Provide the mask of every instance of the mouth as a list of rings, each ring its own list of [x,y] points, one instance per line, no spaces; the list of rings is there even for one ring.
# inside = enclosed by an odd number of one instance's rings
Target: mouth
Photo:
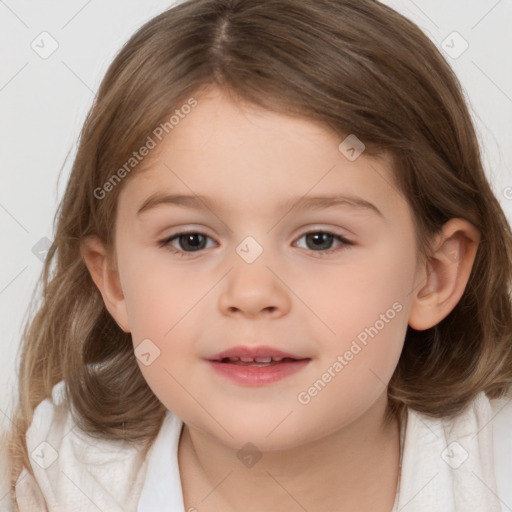
[[[284,360],[300,360],[309,358],[287,352],[268,346],[261,345],[259,346],[236,346],[227,350],[223,351],[208,358],[207,360],[235,364],[240,364],[244,363],[253,364],[265,364],[278,363]]]
[[[228,364],[232,364],[240,366],[255,366],[259,367],[274,366],[278,364],[287,363],[291,363],[299,361],[304,359],[298,359],[287,357],[258,357],[254,358],[242,357],[225,357],[215,362]]]
[[[297,372],[308,364],[311,358],[284,352],[267,346],[251,347],[243,347],[239,346],[215,355],[207,359],[213,369],[219,374],[239,384],[250,386],[260,386],[273,383]]]

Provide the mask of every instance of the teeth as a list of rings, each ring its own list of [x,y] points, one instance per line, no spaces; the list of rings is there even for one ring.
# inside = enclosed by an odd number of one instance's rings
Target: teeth
[[[267,356],[269,357],[258,357],[254,358],[250,357],[233,357],[225,358],[231,363],[239,362],[248,363],[264,363],[279,362],[286,358],[280,357],[273,357]]]
[[[253,359],[259,363],[270,363],[272,361],[272,357],[257,357]]]

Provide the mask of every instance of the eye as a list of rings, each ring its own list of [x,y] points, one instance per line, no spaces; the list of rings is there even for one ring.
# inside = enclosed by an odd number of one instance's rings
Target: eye
[[[329,254],[343,249],[344,247],[353,245],[351,242],[340,235],[326,231],[310,231],[301,236],[297,241],[297,245],[300,247],[299,241],[304,238],[306,247],[302,246],[302,248],[321,253],[319,255]],[[337,241],[338,245],[334,247],[331,246]]]
[[[163,240],[158,242],[159,246],[167,248],[173,252],[184,256],[184,253],[197,252],[212,246],[213,245],[208,245],[208,240],[213,240],[203,233],[195,232],[180,232],[182,233],[177,233]]]
[[[326,231],[311,231],[302,235],[297,242],[297,246],[316,253],[320,256],[333,253],[353,245],[350,241],[340,235]],[[167,249],[176,254],[183,256],[195,252],[200,252],[201,250],[215,246],[215,242],[208,236],[202,233],[189,231],[191,232],[182,232],[174,234],[167,238],[158,242],[158,245]],[[303,238],[305,241],[305,247],[299,243]]]

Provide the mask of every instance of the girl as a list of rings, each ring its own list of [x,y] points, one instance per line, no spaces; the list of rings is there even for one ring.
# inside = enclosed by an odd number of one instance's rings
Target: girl
[[[55,239],[45,262],[43,304],[23,334],[19,402],[8,444],[11,509],[25,511],[302,511],[495,511],[512,509],[510,490],[512,343],[512,232],[483,171],[475,132],[456,77],[433,44],[415,25],[386,6],[371,0],[188,0],[152,19],[131,38],[109,68],[83,129],[76,159],[58,216]]]

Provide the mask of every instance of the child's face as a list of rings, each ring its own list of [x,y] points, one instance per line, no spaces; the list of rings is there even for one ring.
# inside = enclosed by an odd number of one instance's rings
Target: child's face
[[[135,349],[141,344],[139,365],[147,382],[161,402],[190,425],[236,448],[250,441],[261,449],[289,447],[317,439],[364,417],[381,417],[386,401],[386,389],[402,349],[414,289],[421,285],[411,210],[393,185],[389,160],[370,160],[364,153],[352,162],[337,148],[343,140],[311,122],[252,108],[243,111],[213,89],[209,96],[196,97],[198,104],[158,146],[149,170],[131,177],[120,194],[116,231],[116,251],[127,328],[132,334]],[[256,347],[272,347],[308,361],[285,365],[294,371],[286,376],[283,363],[276,363],[278,380],[255,382],[256,377],[268,378],[270,370],[209,361],[214,355],[237,346]],[[328,207],[312,203],[308,209],[298,204],[319,196],[355,196],[373,204],[375,208],[339,204]],[[138,214],[139,208],[153,193],[192,196],[186,204],[161,203]],[[213,367],[227,364],[247,381],[235,381]],[[196,232],[205,236],[178,237],[163,248],[158,242],[181,232]],[[331,232],[351,242],[347,245],[321,232]],[[205,200],[193,202],[196,194]]]

